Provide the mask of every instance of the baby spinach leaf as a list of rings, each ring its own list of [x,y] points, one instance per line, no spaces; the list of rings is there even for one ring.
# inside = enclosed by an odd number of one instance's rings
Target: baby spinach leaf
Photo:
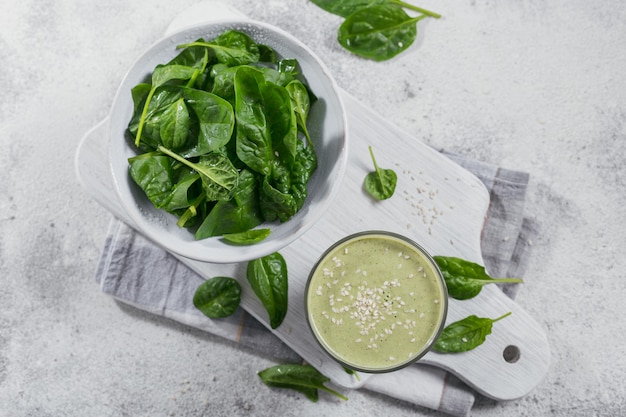
[[[235,90],[234,89],[234,80],[235,74],[239,67],[230,67],[224,64],[218,64],[211,66],[210,75],[213,79],[213,83],[211,92],[227,100],[234,105]]]
[[[253,260],[248,263],[246,273],[247,279],[256,295],[262,303],[268,314],[271,328],[275,329],[280,326],[286,315],[288,307],[288,274],[286,262],[280,253],[274,251],[274,253]]]
[[[296,117],[298,129],[305,135],[308,144],[312,147],[312,142],[307,127],[307,121],[310,108],[310,97],[307,89],[301,81],[297,80],[293,80],[285,87],[288,92],[291,99],[292,107],[294,110]]]
[[[373,5],[390,3],[390,0],[310,0],[316,5],[326,11],[339,16],[346,17],[359,10]]]
[[[237,233],[223,234],[224,240],[230,243],[238,245],[248,245],[257,243],[263,240],[269,236],[272,231],[268,228],[263,228],[261,229],[252,229]]]
[[[231,198],[231,192],[237,184],[239,175],[237,170],[226,156],[226,155],[220,152],[213,152],[207,155],[202,156],[196,164],[162,146],[158,146],[158,150],[163,153],[195,170],[199,174],[202,181],[203,187],[209,201],[227,200]]]
[[[360,377],[358,373],[352,369],[348,368],[344,366],[343,368],[346,373],[350,375],[354,376],[357,381],[360,381]]]
[[[279,158],[285,161],[292,161],[295,157],[297,138],[297,122],[291,104],[291,99],[288,92],[285,88],[271,82],[266,82],[263,72],[251,67],[242,67],[236,72],[234,81],[235,89],[235,115],[237,123],[236,139],[237,155],[241,160],[252,169],[262,175],[271,175],[275,158]]]
[[[318,402],[318,390],[322,390],[334,395],[343,400],[347,400],[348,398],[334,390],[327,388],[324,384],[331,380],[309,365],[291,364],[275,365],[258,373],[263,383],[271,387],[292,389],[302,393],[310,400],[314,402]]]
[[[242,67],[236,72],[234,81],[235,91],[236,142],[237,157],[253,170],[263,175],[269,175],[271,171],[271,162],[274,157],[268,123],[265,116],[261,86],[264,82],[262,73],[254,68]]]
[[[161,207],[169,212],[180,209],[184,209],[188,207],[193,203],[190,200],[191,196],[190,195],[191,191],[201,177],[193,170],[188,170],[175,177],[174,183],[169,194]]]
[[[154,70],[151,77],[152,83],[152,87],[155,88],[160,86],[172,80],[188,80],[197,72],[197,68],[181,65],[171,64],[169,65],[158,65]]]
[[[511,311],[496,319],[482,318],[472,315],[449,325],[443,330],[440,336],[434,345],[433,350],[443,353],[457,353],[471,350],[482,344],[491,333],[493,323],[494,323],[510,315]]]
[[[196,116],[198,123],[198,129],[197,140],[192,149],[185,152],[185,157],[204,155],[218,150],[222,147],[226,145],[231,138],[234,130],[235,121],[233,108],[229,102],[218,96],[204,91],[187,88],[182,89],[185,100]]]
[[[375,171],[368,173],[365,179],[364,186],[366,191],[373,197],[378,200],[384,200],[389,198],[394,194],[397,180],[397,174],[391,169],[383,169],[378,166],[373,153],[372,147],[368,146],[369,150],[375,169]]]
[[[291,181],[290,188],[290,193],[292,194],[295,201],[297,210],[301,209],[308,195],[307,185],[310,179],[317,167],[317,158],[312,145],[305,146],[302,142],[298,142],[296,161],[292,167],[290,177]]]
[[[293,195],[292,195],[286,190],[282,191],[274,186],[279,184],[271,184],[267,175],[263,181],[260,190],[260,207],[264,217],[268,221],[273,221],[278,220],[284,222],[291,218],[298,210],[298,205]]]
[[[186,142],[190,125],[189,112],[187,111],[187,107],[183,98],[180,98],[169,106],[163,113],[160,128],[160,133],[161,143],[166,147],[176,150],[182,147]]]
[[[167,201],[173,186],[174,176],[171,164],[171,159],[157,152],[150,152],[129,159],[129,174],[136,184],[138,184],[155,207],[161,208],[165,205]]]
[[[254,228],[262,223],[263,219],[260,213],[258,192],[255,175],[245,168],[239,174],[239,181],[237,186],[233,191],[233,196],[231,200],[218,202],[205,217],[195,234],[195,239],[202,239],[214,236],[219,236],[225,234],[239,233]]]
[[[513,278],[509,278],[493,279],[485,272],[485,268],[478,264],[462,259],[455,257],[435,256],[433,257],[444,277],[450,297],[459,300],[463,300],[470,299],[478,295],[484,285],[496,283],[522,283],[523,279]]]
[[[141,139],[143,127],[152,98],[155,93],[157,88],[172,80],[188,80],[199,70],[196,68],[179,65],[158,65],[154,70],[152,74],[152,86],[147,96],[141,115],[139,119],[135,141],[135,145],[139,146]]]
[[[198,41],[187,44],[179,45],[178,48],[187,48],[197,46],[202,46],[211,49],[214,53],[218,62],[231,66],[243,65],[258,62],[260,57],[259,48],[255,41],[249,36],[241,31],[230,30],[221,34],[210,42]]]
[[[240,303],[241,293],[241,285],[233,278],[220,276],[211,278],[203,282],[196,290],[193,297],[193,305],[209,318],[223,318],[232,315],[237,309]]]
[[[338,33],[338,41],[346,49],[359,56],[377,61],[382,61],[390,59],[410,47],[416,39],[417,31],[417,22],[427,16],[422,14],[416,17],[409,16],[402,7],[392,4],[382,4],[361,9],[347,17],[340,27]]]
[[[296,76],[299,72],[299,64],[297,60],[289,58],[291,59],[281,59],[277,64],[277,69],[279,73],[284,74],[288,74],[292,76]]]

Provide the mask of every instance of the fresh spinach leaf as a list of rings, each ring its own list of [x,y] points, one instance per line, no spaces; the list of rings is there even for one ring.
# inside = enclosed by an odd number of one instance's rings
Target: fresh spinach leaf
[[[291,99],[292,107],[294,110],[296,117],[298,129],[305,135],[308,145],[313,146],[307,126],[307,121],[310,108],[310,98],[308,90],[300,80],[294,80],[285,85]]]
[[[193,297],[193,305],[209,318],[221,318],[230,316],[236,311],[240,304],[241,292],[241,286],[235,279],[228,277],[213,277],[203,282],[196,290]]]
[[[151,88],[146,98],[142,112],[139,119],[135,141],[135,145],[139,146],[141,139],[144,124],[152,98],[158,88],[170,81],[175,80],[189,80],[201,69],[180,65],[174,64],[172,65],[158,65],[154,70],[152,74],[152,81]]]
[[[218,62],[231,66],[244,65],[259,62],[260,54],[258,46],[252,38],[243,32],[232,30],[224,32],[214,39],[207,42],[201,41],[197,41],[187,44],[179,45],[178,49],[199,46],[211,49],[215,55]]]
[[[271,171],[271,162],[274,158],[270,131],[264,110],[263,96],[261,90],[261,86],[264,82],[263,75],[259,70],[249,67],[242,67],[236,72],[234,81],[235,95],[236,141],[237,157],[254,171],[263,175],[269,175]]]
[[[375,170],[375,171],[368,173],[365,178],[364,187],[367,192],[373,197],[378,200],[384,200],[389,198],[394,194],[397,180],[397,174],[391,169],[383,169],[378,166],[371,146],[369,146],[369,151]]]
[[[348,368],[344,366],[343,368],[346,373],[350,375],[354,376],[357,381],[360,381],[360,377],[358,373],[352,369]]]
[[[185,209],[189,207],[193,204],[192,200],[196,199],[200,193],[195,191],[200,178],[199,174],[193,170],[180,168],[174,171],[174,183],[169,194],[163,203],[162,208],[169,212],[173,212],[180,209]]]
[[[347,17],[340,27],[338,33],[338,42],[346,49],[359,56],[377,61],[388,60],[402,52],[411,46],[417,37],[417,22],[427,16],[425,15],[411,17],[399,6],[391,4],[383,4],[361,9]]]
[[[129,159],[129,173],[134,182],[139,185],[153,205],[158,208],[162,208],[166,203],[171,192],[174,182],[174,175],[170,158],[156,152],[152,152],[139,155]]]
[[[281,190],[276,187],[282,184],[278,183],[272,184],[268,175],[263,180],[260,190],[260,207],[264,217],[269,221],[281,220],[279,221],[284,222],[291,218],[298,210],[298,205],[293,195],[289,193],[290,187],[288,183],[284,188],[288,188]]]
[[[195,234],[195,239],[200,239],[227,234],[239,233],[253,228],[259,225],[264,221],[260,211],[258,191],[256,176],[250,171],[244,168],[239,174],[239,181],[237,186],[233,191],[233,196],[231,200],[218,202],[209,212],[205,217]]]
[[[433,350],[443,353],[456,353],[469,351],[481,345],[491,333],[493,324],[494,323],[510,315],[510,311],[497,319],[483,318],[472,315],[445,327],[437,341],[433,346]]]
[[[248,245],[257,243],[263,240],[269,236],[272,231],[268,228],[262,228],[260,229],[255,229],[247,230],[242,232],[236,233],[223,234],[224,240],[230,243],[238,245]]]
[[[235,114],[237,123],[236,140],[237,157],[253,170],[262,175],[271,175],[275,160],[292,161],[295,156],[297,140],[297,123],[294,111],[291,106],[291,99],[287,90],[283,87],[271,82],[267,82],[262,71],[251,67],[242,67],[236,72],[234,81],[235,91]]]
[[[478,264],[457,257],[435,256],[433,257],[444,277],[447,287],[449,296],[455,299],[460,300],[470,299],[478,295],[484,285],[498,283],[522,283],[524,280],[517,278],[508,278],[492,279],[486,272],[484,267]]]
[[[163,153],[195,170],[199,174],[202,181],[203,187],[209,201],[229,200],[232,196],[231,192],[237,184],[239,177],[239,173],[225,154],[219,152],[215,152],[202,156],[197,163],[192,162],[162,146],[158,146],[158,150]]]
[[[256,295],[262,303],[268,314],[271,328],[275,329],[280,326],[286,315],[288,307],[288,274],[286,262],[280,253],[275,252],[271,254],[248,262],[246,274],[247,279]]]
[[[387,4],[392,2],[389,0],[310,0],[316,5],[326,11],[342,17],[347,17],[358,10],[378,4]]]
[[[312,145],[304,145],[303,142],[298,142],[296,160],[291,169],[290,181],[290,192],[294,199],[296,204],[297,210],[301,209],[308,195],[307,185],[310,179],[317,167],[317,157]]]
[[[400,0],[311,0],[315,4],[326,11],[346,18],[339,29],[337,37],[339,43],[346,49],[362,57],[378,61],[388,60],[407,49],[415,40],[417,33],[417,22],[426,17],[441,18],[440,14],[413,5]],[[408,9],[419,13],[417,17],[409,16],[404,9]]]
[[[291,364],[275,365],[258,373],[263,383],[271,387],[292,389],[302,393],[311,401],[317,402],[319,397],[318,390],[322,390],[334,395],[343,400],[347,400],[348,398],[336,391],[329,388],[323,384],[331,380],[309,365]]]
[[[160,126],[160,134],[161,142],[165,147],[177,150],[181,148],[186,143],[190,124],[189,114],[187,107],[183,98],[179,98],[176,102],[172,103],[163,113],[162,120]]]
[[[186,102],[192,110],[197,120],[198,126],[197,139],[193,147],[189,150],[185,151],[184,156],[188,157],[204,155],[218,150],[227,144],[230,140],[234,131],[235,121],[234,112],[231,104],[226,100],[216,95],[204,91],[187,88],[183,88],[182,93]]]

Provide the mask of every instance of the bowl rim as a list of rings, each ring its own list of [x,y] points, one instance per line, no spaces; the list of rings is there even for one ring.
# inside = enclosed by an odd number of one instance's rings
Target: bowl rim
[[[123,191],[130,178],[122,179],[114,164],[114,144],[115,136],[114,123],[110,123],[108,129],[109,144],[108,148],[109,168],[113,177],[114,189],[122,207],[134,223],[138,231],[170,252],[181,257],[202,262],[221,264],[243,262],[264,256],[284,248],[299,238],[320,220],[337,197],[347,170],[349,142],[348,121],[346,109],[339,86],[326,65],[307,45],[286,31],[274,25],[244,17],[240,18],[223,18],[184,27],[166,34],[146,48],[132,64],[125,74],[120,83],[111,105],[109,119],[113,120],[115,111],[121,101],[129,99],[122,96],[129,93],[125,87],[130,76],[136,73],[142,62],[150,57],[155,51],[172,46],[172,40],[203,29],[211,30],[222,25],[226,31],[228,27],[239,26],[251,27],[265,31],[273,32],[281,38],[289,41],[293,47],[301,50],[315,62],[330,88],[338,105],[335,114],[341,121],[340,154],[334,163],[338,166],[332,169],[332,184],[328,193],[321,203],[315,207],[315,212],[307,213],[307,221],[283,238],[241,246],[223,243],[233,250],[221,250],[216,255],[210,247],[202,244],[203,240],[198,240],[174,244],[168,239],[163,239],[163,232],[154,227],[139,210],[133,197]],[[163,211],[164,216],[172,215]]]

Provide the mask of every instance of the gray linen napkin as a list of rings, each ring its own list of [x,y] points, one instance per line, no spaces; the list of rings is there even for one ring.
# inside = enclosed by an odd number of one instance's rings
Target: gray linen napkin
[[[300,362],[301,358],[265,327],[242,309],[226,319],[211,320],[194,308],[191,300],[196,289],[203,279],[166,251],[157,246],[115,217],[110,225],[96,273],[96,279],[104,293],[120,301],[138,308],[220,336],[272,358],[277,362]],[[530,243],[537,232],[535,224],[523,215],[529,175],[523,172],[509,170],[444,152],[444,154],[479,177],[490,192],[490,204],[481,241],[485,266],[492,276],[503,277],[507,276],[522,277],[528,260]],[[394,373],[377,375],[370,378],[363,388],[456,416],[468,416],[475,401],[475,393],[450,373],[430,366],[418,364]],[[518,286],[510,284],[501,288],[510,298],[515,296]]]

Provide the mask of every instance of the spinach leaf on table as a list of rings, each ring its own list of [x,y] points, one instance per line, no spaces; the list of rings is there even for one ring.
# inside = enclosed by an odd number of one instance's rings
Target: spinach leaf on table
[[[288,274],[286,262],[280,253],[276,252],[248,262],[246,273],[247,279],[251,286],[255,294],[262,303],[268,314],[271,328],[275,329],[280,326],[286,315],[288,307]]]
[[[427,16],[410,17],[401,7],[391,4],[382,4],[359,10],[347,17],[340,27],[338,33],[338,41],[346,49],[362,57],[378,61],[388,60],[402,52],[411,46],[417,37],[417,22]]]
[[[375,171],[368,173],[365,179],[364,186],[366,191],[373,197],[378,200],[384,200],[389,198],[394,194],[397,180],[397,174],[391,169],[383,169],[378,166],[371,146],[368,147]]]
[[[241,286],[235,279],[228,277],[213,277],[203,282],[196,290],[193,297],[193,305],[209,318],[222,318],[227,317],[233,314],[239,306],[241,295]]]
[[[345,18],[338,31],[337,38],[339,44],[347,50],[359,56],[377,61],[388,60],[409,48],[415,40],[417,33],[417,22],[426,17],[441,18],[439,14],[405,2],[400,0],[311,0],[314,4],[327,11]],[[411,16],[406,13],[405,9],[417,12],[418,16]]]
[[[470,299],[478,295],[484,285],[498,283],[522,283],[524,280],[517,278],[508,278],[492,279],[486,272],[484,267],[478,264],[457,257],[433,256],[434,259],[442,273],[445,280],[449,296],[455,299],[460,300]]]
[[[511,311],[495,319],[483,318],[472,315],[446,326],[437,341],[433,346],[433,350],[443,353],[457,353],[469,351],[483,344],[489,334],[491,334],[493,323],[494,323],[510,315]]]
[[[359,10],[374,5],[391,3],[391,0],[310,0],[319,7],[328,12],[343,17],[347,17]]]
[[[334,395],[343,400],[347,400],[348,398],[336,391],[329,388],[323,384],[331,380],[322,374],[313,367],[309,365],[291,364],[284,364],[271,367],[259,372],[258,375],[265,384],[272,387],[292,389],[302,393],[313,402],[317,402],[319,398],[318,390],[322,390]]]

